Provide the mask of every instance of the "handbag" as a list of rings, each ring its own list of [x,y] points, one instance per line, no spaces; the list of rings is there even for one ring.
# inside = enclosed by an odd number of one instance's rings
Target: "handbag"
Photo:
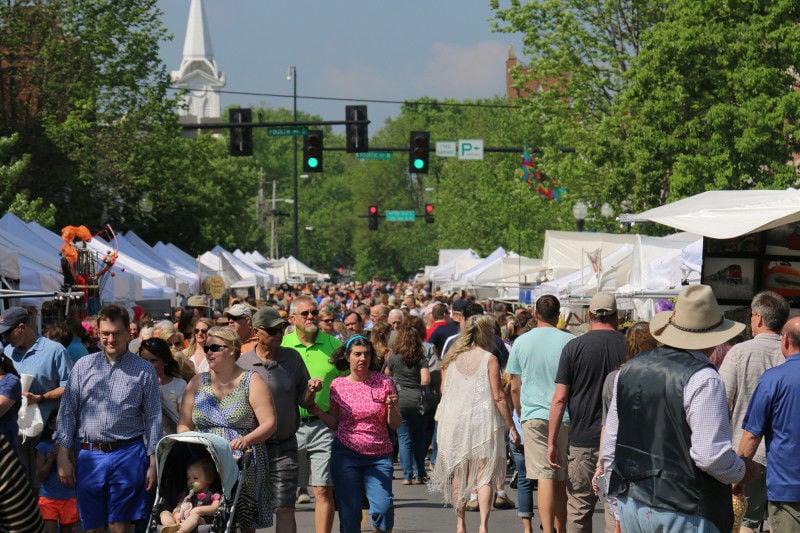
[[[44,428],[44,423],[39,406],[35,404],[29,404],[26,397],[23,396],[18,414],[18,424],[19,428],[18,432],[21,437],[21,442],[25,442],[29,438],[36,438],[41,434]]]
[[[436,409],[439,403],[439,396],[434,392],[433,388],[428,385],[421,388],[417,406],[417,410],[420,415],[425,416],[432,414]]]

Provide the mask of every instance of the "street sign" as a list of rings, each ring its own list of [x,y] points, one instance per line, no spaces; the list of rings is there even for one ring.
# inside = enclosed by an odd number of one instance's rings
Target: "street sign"
[[[356,153],[357,159],[362,160],[393,160],[393,153],[384,151],[375,151],[373,152],[360,152]]]
[[[458,140],[458,159],[463,160],[483,160],[483,139],[470,139],[466,140]]]
[[[436,142],[436,155],[440,157],[456,157],[457,151],[456,146],[456,142],[448,141],[444,142]]]
[[[416,213],[412,210],[387,210],[385,217],[387,222],[411,222],[415,221]]]
[[[309,130],[308,127],[302,126],[297,126],[295,127],[271,127],[267,129],[267,133],[269,137],[292,136],[304,136],[309,134]]]

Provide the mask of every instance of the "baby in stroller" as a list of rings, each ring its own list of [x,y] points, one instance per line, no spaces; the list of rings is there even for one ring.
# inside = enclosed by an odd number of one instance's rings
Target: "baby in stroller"
[[[209,523],[221,504],[221,495],[219,491],[219,480],[214,463],[210,457],[206,456],[199,459],[190,464],[187,470],[186,476],[189,492],[179,496],[177,505],[172,512],[165,510],[160,513],[162,527],[161,533],[188,533],[194,530],[199,525]]]

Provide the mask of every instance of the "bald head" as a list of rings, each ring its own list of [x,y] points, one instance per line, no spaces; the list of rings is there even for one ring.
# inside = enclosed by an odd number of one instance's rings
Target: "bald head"
[[[781,346],[783,355],[786,357],[800,352],[800,317],[794,317],[787,321],[782,330],[782,334],[783,334]]]

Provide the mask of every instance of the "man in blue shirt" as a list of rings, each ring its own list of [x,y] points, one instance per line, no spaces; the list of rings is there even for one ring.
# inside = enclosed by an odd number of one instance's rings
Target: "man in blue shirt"
[[[800,316],[788,321],[782,331],[781,350],[786,359],[784,364],[767,370],[762,376],[749,404],[742,426],[744,430],[738,451],[739,455],[749,458],[754,456],[762,437],[766,436],[767,464],[767,489],[769,521],[773,533],[800,531],[800,470],[796,467],[800,450],[800,426],[797,422],[800,411]]]
[[[107,526],[111,533],[123,533],[129,529],[130,523],[146,516],[146,490],[152,489],[156,484],[155,449],[161,433],[161,406],[158,380],[153,365],[127,350],[129,338],[129,316],[126,309],[113,303],[101,308],[98,318],[98,329],[103,351],[82,357],[75,365],[64,392],[57,422],[57,431],[53,441],[59,446],[57,460],[59,480],[65,485],[76,486],[80,517],[87,533],[103,533]]]
[[[47,420],[51,412],[58,405],[71,371],[72,364],[66,349],[59,343],[38,335],[27,309],[20,307],[9,307],[0,318],[0,335],[5,346],[4,352],[13,362],[15,368],[20,375],[26,374],[34,376],[28,391],[22,393],[29,405],[38,405],[43,420]],[[40,483],[35,473],[35,446],[38,442],[38,438],[29,438],[20,443],[19,450],[21,460],[28,473],[29,481],[32,487],[37,491]]]

